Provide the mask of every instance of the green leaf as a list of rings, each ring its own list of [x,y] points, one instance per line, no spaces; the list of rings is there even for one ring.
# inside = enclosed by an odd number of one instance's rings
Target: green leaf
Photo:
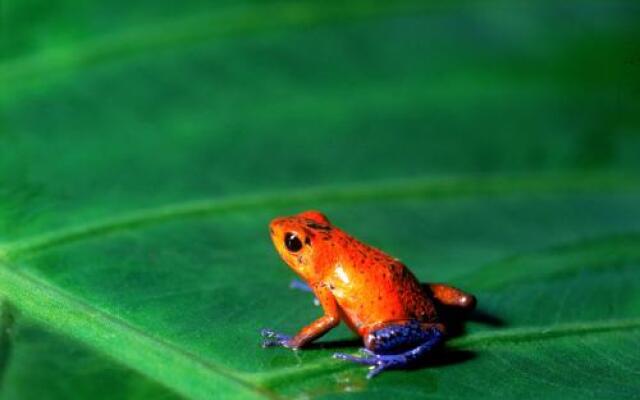
[[[466,0],[443,5],[406,1],[237,3],[166,5],[155,2],[81,4],[68,0],[44,3],[35,0],[9,4],[3,11],[3,29],[10,31],[0,62],[0,393],[3,399],[296,398],[462,397],[467,398],[635,398],[640,392],[638,338],[640,327],[640,137],[639,75],[633,45],[640,37],[640,10],[634,2],[489,3],[484,7]],[[337,225],[365,241],[403,259],[422,280],[449,282],[477,294],[480,308],[461,333],[448,342],[447,351],[416,370],[388,372],[369,382],[362,367],[331,359],[333,351],[356,351],[358,343],[343,325],[321,340],[322,345],[298,352],[260,348],[259,330],[265,326],[292,333],[321,314],[309,295],[287,289],[293,274],[275,255],[266,228],[271,217],[312,208],[324,210]]]

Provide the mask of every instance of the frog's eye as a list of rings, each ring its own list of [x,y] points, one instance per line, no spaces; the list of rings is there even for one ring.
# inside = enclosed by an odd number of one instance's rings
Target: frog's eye
[[[285,245],[288,250],[292,252],[296,252],[300,250],[303,246],[301,241],[297,236],[296,234],[289,232],[288,231],[285,235],[284,240]]]

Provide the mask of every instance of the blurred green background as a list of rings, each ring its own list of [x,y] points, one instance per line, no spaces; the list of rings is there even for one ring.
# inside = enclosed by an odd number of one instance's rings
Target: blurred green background
[[[280,397],[516,397],[638,397],[637,333],[640,304],[640,240],[640,5],[637,1],[485,2],[282,1],[273,2],[1,0],[0,75],[0,294],[5,300],[0,341],[0,396],[4,399]],[[274,256],[265,228],[270,217],[307,208],[322,208],[341,227],[405,260],[421,279],[451,281],[479,294],[482,310],[504,321],[501,327],[473,322],[456,346],[475,355],[464,362],[385,376],[367,384],[362,368],[336,367],[329,358],[332,348],[294,354],[258,348],[258,330],[265,325],[292,332],[317,315],[307,296],[286,290],[291,274]],[[547,328],[559,332],[559,341],[542,346],[534,338]],[[503,340],[504,346],[483,351],[473,345]],[[344,329],[333,338],[349,338]]]

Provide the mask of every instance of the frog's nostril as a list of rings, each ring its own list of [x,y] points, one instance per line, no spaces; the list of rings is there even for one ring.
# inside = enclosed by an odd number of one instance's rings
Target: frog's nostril
[[[273,228],[270,228],[269,230],[271,235],[275,234],[274,233],[274,232]]]

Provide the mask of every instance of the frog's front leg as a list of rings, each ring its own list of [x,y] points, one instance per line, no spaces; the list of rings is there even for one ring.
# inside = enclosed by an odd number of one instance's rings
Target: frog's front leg
[[[370,366],[370,371],[366,378],[371,378],[385,370],[403,368],[408,366],[421,359],[428,353],[441,344],[444,338],[444,328],[439,324],[420,323],[416,321],[411,321],[405,324],[392,324],[373,331],[365,337],[365,347],[361,351],[365,354],[361,357],[340,353],[333,354],[335,358],[351,361]]]
[[[324,312],[324,315],[302,329],[293,338],[287,335],[281,334],[269,329],[262,329],[261,334],[264,339],[263,343],[263,347],[281,346],[294,349],[298,349],[320,337],[339,324],[340,318],[339,307],[331,291],[323,285],[319,285],[313,288],[314,293],[320,302]]]

